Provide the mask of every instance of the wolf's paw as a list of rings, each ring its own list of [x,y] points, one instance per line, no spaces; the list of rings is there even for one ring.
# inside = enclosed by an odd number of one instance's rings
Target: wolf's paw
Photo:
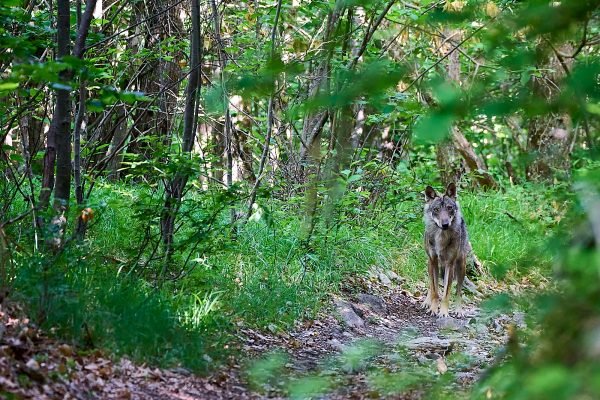
[[[430,302],[429,310],[432,315],[436,315],[438,312],[439,304],[439,300],[437,299],[432,299]]]
[[[463,305],[462,298],[458,298],[454,307],[453,313],[457,315],[457,317],[462,318],[460,317],[465,317],[466,313],[464,309],[463,310]]]
[[[423,302],[422,301],[421,307],[424,309],[430,308],[431,306],[432,301],[431,296],[429,293]]]
[[[449,317],[449,307],[447,303],[442,302],[440,306],[440,310],[439,311],[438,316],[442,318],[446,318]]]
[[[455,313],[458,318],[462,318],[466,316],[466,311],[461,307],[457,307],[453,312]]]

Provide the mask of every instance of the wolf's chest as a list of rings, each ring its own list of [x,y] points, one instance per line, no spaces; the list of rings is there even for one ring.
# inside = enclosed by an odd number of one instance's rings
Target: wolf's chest
[[[434,254],[437,256],[447,255],[454,252],[454,250],[460,247],[460,236],[458,233],[451,230],[446,231],[438,230],[437,232],[433,232],[427,236],[428,246],[428,252],[433,255]]]
[[[449,231],[440,231],[435,235],[434,240],[434,245],[437,251],[443,251],[447,249],[456,245],[457,240],[457,236],[455,232]]]

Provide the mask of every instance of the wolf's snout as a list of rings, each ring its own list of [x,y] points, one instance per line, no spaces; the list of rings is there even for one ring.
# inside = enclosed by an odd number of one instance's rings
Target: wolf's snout
[[[450,224],[447,222],[443,223],[442,224],[442,229],[445,230],[449,228]]]

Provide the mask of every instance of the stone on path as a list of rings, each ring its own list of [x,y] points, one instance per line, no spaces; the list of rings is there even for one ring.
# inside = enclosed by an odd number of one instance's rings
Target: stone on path
[[[387,314],[387,308],[386,304],[384,300],[377,296],[363,293],[359,293],[357,298],[360,303],[365,305],[374,312],[382,315]]]
[[[362,318],[358,315],[354,306],[350,302],[339,299],[336,299],[335,303],[337,310],[343,321],[348,327],[355,329],[364,328],[365,324]]]
[[[409,341],[404,344],[409,350],[422,351],[441,351],[446,352],[452,349],[452,342],[447,339],[443,339],[436,337],[419,337]]]
[[[388,270],[387,269],[386,274],[391,280],[401,282],[403,279],[392,270]]]
[[[335,338],[333,338],[327,342],[329,346],[335,350],[340,351],[344,350],[344,346],[341,341]]]
[[[379,281],[385,286],[391,286],[392,284],[392,282],[390,278],[384,272],[380,272],[378,276],[379,277]]]
[[[455,318],[449,317],[444,318],[439,318],[437,321],[437,325],[439,329],[443,329],[455,331],[459,331],[465,329],[468,323],[468,320],[463,320]]]

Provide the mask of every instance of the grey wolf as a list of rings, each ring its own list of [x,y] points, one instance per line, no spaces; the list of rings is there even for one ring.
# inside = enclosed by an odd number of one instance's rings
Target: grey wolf
[[[444,317],[449,317],[449,308],[450,292],[453,279],[457,282],[456,292],[457,300],[456,312],[460,316],[464,315],[462,309],[462,288],[465,277],[467,257],[470,251],[470,243],[465,222],[462,216],[456,196],[456,187],[455,183],[450,183],[444,194],[440,195],[430,186],[426,187],[425,194],[424,219],[425,227],[424,242],[428,260],[429,287],[427,296],[423,304],[425,308],[429,308],[432,313]],[[443,291],[440,300],[439,289],[439,275],[441,269],[444,273],[443,278]]]

